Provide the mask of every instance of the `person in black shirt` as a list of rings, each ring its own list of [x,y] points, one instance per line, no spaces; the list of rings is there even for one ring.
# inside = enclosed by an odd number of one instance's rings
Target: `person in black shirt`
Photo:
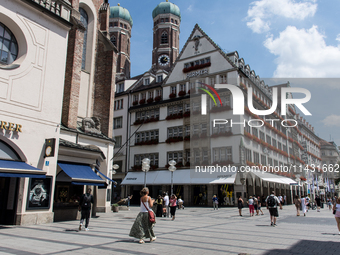
[[[317,205],[317,212],[320,212],[321,202],[321,200],[319,196],[316,196],[315,200]]]
[[[79,202],[79,211],[81,211],[81,218],[79,227],[79,231],[81,231],[83,224],[85,218],[85,231],[86,231],[90,230],[88,228],[91,210],[91,203],[94,203],[94,200],[92,195],[91,194],[91,188],[87,188],[87,193],[83,194]]]

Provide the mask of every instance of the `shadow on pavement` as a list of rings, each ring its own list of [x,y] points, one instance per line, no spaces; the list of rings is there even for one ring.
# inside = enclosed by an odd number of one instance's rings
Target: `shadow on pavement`
[[[297,243],[288,249],[276,249],[270,250],[263,254],[268,255],[272,255],[276,254],[280,255],[287,254],[306,254],[310,255],[317,254],[340,254],[340,238],[339,242],[323,241],[318,241],[302,240]]]

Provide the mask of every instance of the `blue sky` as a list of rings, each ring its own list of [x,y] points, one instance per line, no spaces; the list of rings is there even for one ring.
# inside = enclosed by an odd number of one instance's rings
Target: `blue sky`
[[[264,0],[252,1],[244,0],[240,1],[222,0],[207,1],[197,0],[172,0],[180,8],[182,17],[181,24],[180,44],[181,50],[196,23],[223,49],[228,52],[236,50],[249,66],[262,78],[280,77],[285,82],[294,78],[340,78],[340,29],[339,25],[340,7],[340,0]],[[299,86],[309,89],[312,94],[312,99],[306,106],[313,115],[305,118],[315,127],[315,132],[323,139],[330,140],[330,134],[335,142],[340,146],[340,106],[339,102],[340,90],[340,81],[334,80],[325,80],[313,82],[298,82]],[[120,5],[129,10],[134,22],[132,30],[131,47],[131,75],[137,75],[143,73],[151,66],[152,42],[152,10],[162,1],[148,0],[119,0]],[[109,0],[110,6],[117,5],[116,1]]]

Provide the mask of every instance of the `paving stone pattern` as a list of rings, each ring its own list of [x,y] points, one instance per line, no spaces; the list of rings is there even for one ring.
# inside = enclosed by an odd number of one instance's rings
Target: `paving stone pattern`
[[[156,241],[151,243],[147,239],[145,244],[139,244],[138,241],[128,236],[130,229],[139,210],[139,207],[131,207],[131,211],[121,211],[117,213],[98,214],[99,218],[92,218],[89,225],[90,231],[78,231],[79,221],[73,221],[27,226],[0,226],[0,254],[186,254],[266,254],[270,255],[279,254],[340,254],[340,239],[333,214],[327,209],[323,209],[319,212],[310,210],[306,216],[295,217],[295,206],[285,206],[281,212],[276,227],[270,227],[269,212],[264,208],[265,215],[250,217],[247,208],[243,208],[243,217],[238,216],[238,208],[225,208],[215,211],[211,208],[187,208],[183,210],[177,210],[175,222],[167,218],[157,218],[157,223],[154,229],[157,237]]]

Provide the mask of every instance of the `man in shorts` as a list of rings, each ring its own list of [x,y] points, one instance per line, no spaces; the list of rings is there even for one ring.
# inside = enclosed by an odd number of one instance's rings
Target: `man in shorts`
[[[276,218],[279,217],[278,210],[277,211],[277,207],[279,204],[281,211],[282,209],[282,205],[279,199],[275,196],[275,192],[273,191],[272,190],[272,194],[266,198],[265,203],[266,201],[267,209],[269,209],[271,222],[271,226],[276,227]]]

